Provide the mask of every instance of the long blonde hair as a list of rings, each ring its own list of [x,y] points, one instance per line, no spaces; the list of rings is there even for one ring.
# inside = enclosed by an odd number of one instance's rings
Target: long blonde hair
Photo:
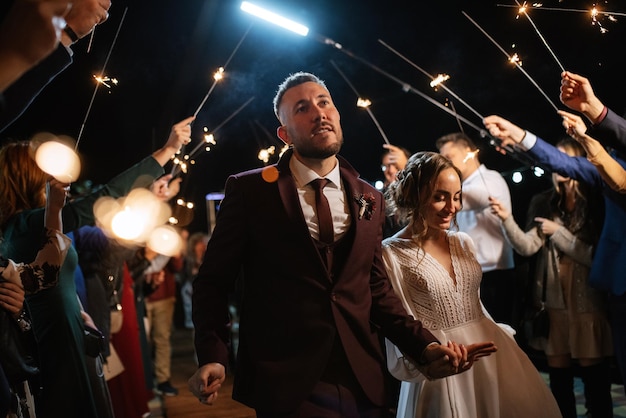
[[[9,219],[17,213],[26,210],[40,208],[45,206],[45,189],[47,180],[49,176],[38,167],[33,157],[33,152],[29,141],[18,141],[8,143],[0,148],[0,228],[4,227]]]

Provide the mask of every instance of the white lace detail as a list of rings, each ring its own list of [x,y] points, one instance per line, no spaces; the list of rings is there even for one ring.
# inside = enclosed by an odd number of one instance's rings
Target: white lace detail
[[[480,318],[484,315],[481,308],[478,295],[482,272],[480,266],[471,252],[472,250],[471,242],[461,242],[470,237],[457,233],[448,233],[452,262],[457,281],[456,285],[446,269],[435,259],[429,254],[420,249],[413,240],[397,238],[388,238],[383,243],[384,250],[392,254],[387,260],[395,264],[390,274],[400,274],[395,283],[402,283],[407,301],[412,309],[414,314],[423,324],[427,329],[447,329]]]

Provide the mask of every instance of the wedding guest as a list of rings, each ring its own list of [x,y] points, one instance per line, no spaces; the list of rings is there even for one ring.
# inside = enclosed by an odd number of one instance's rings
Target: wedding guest
[[[391,373],[403,380],[397,414],[398,418],[432,417],[448,418],[460,416],[477,418],[488,417],[560,417],[558,406],[540,374],[509,332],[499,326],[485,312],[480,300],[479,290],[482,273],[474,243],[468,234],[454,231],[455,216],[462,211],[461,171],[447,157],[431,152],[418,152],[410,158],[405,169],[398,173],[396,182],[392,183],[387,193],[390,203],[410,219],[409,224],[395,235],[383,241],[383,260],[394,289],[406,310],[416,319],[424,323],[439,340],[465,341],[491,339],[499,349],[496,355],[481,359],[466,373],[433,380],[427,367],[424,371],[412,366],[393,344],[388,345],[388,362]]]
[[[563,111],[557,111],[563,117],[563,124],[568,134],[582,145],[586,152],[587,158],[598,170],[603,180],[614,190],[621,193],[626,193],[626,170],[612,157],[601,143],[587,134],[587,128],[583,120],[577,115]]]
[[[70,239],[61,233],[62,227],[61,211],[65,203],[67,184],[61,183],[54,179],[50,179],[47,183],[43,234],[39,248],[34,261],[28,264],[17,263],[0,255],[0,315],[11,315],[15,322],[16,328],[23,332],[27,333],[31,326],[29,317],[24,305],[24,294],[32,294],[57,285],[59,278],[60,268],[64,261],[70,246]],[[0,416],[6,417],[12,405],[22,405],[34,412],[29,382],[17,381],[23,379],[6,375],[6,370],[13,370],[15,365],[11,363],[13,353],[4,352],[5,347],[0,347]],[[12,413],[16,414],[19,412],[13,409]],[[12,402],[12,398],[17,398],[16,402]],[[9,332],[5,328],[1,332]],[[26,396],[26,390],[30,396]]]
[[[539,255],[536,261],[534,303],[539,306],[545,293],[545,304],[550,322],[547,340],[542,339],[533,347],[546,352],[550,386],[564,418],[577,418],[576,401],[574,393],[574,366],[578,363],[585,390],[586,405],[591,417],[612,417],[611,383],[608,357],[613,356],[612,341],[606,306],[606,293],[590,287],[587,282],[593,254],[601,229],[604,215],[599,192],[575,180],[553,172],[552,177],[554,188],[532,197],[528,211],[526,233],[518,226],[508,210],[495,198],[491,199],[492,209],[502,221],[502,226],[508,240],[516,251],[523,256]],[[556,148],[570,156],[584,156],[584,150],[572,138],[565,138],[556,143]]]
[[[0,25],[5,26],[4,39],[0,34],[0,45],[5,49],[9,49],[21,55],[29,54],[31,66],[38,61],[36,57],[42,59],[35,66],[29,69],[24,68],[17,71],[22,76],[3,91],[0,89],[5,108],[0,107],[0,132],[10,125],[32,102],[48,83],[72,63],[72,45],[89,34],[96,26],[107,20],[112,0],[74,0],[70,1],[56,0],[13,0],[13,7],[23,11],[25,5],[27,12],[34,10],[48,14],[52,13],[64,17],[64,22],[57,19],[56,31],[60,30],[60,38],[53,42],[50,23],[44,22],[37,24],[32,18],[26,19],[21,15],[11,17],[11,11]],[[39,33],[49,38],[43,44],[37,44]],[[2,70],[16,72],[14,67],[3,63]],[[62,13],[63,4],[72,6],[66,13]],[[35,45],[42,49],[33,56]],[[25,42],[30,42],[31,46],[25,45]],[[45,56],[53,48],[52,52]]]
[[[405,148],[389,144],[383,144],[385,150],[382,156],[381,165],[385,179],[382,190],[383,194],[388,187],[396,178],[397,173],[405,167],[409,157],[411,156],[411,153]],[[383,239],[394,234],[407,224],[406,219],[401,219],[397,213],[390,213],[389,208],[387,208],[387,215],[385,221],[383,232]]]
[[[37,340],[43,390],[36,400],[40,416],[55,416],[62,412],[65,417],[98,417],[85,362],[84,325],[74,283],[74,270],[77,262],[75,250],[71,249],[62,267],[58,286],[27,297],[27,301],[33,322],[33,329]],[[30,143],[26,141],[6,143],[0,150],[0,227],[2,234],[1,252],[18,262],[34,258],[35,233],[42,228],[44,215],[44,194],[46,174],[41,171],[31,156]],[[174,125],[165,145],[154,153],[88,195],[68,203],[63,210],[64,230],[69,231],[94,222],[93,204],[101,196],[119,197],[127,193],[141,176],[147,176],[151,180],[163,174],[163,167],[183,144],[190,143],[190,117]]]
[[[626,242],[623,238],[626,234],[626,195],[618,193],[607,187],[595,166],[584,157],[572,157],[565,154],[532,133],[497,115],[490,115],[483,120],[484,124],[491,134],[501,139],[504,143],[526,152],[540,166],[586,184],[591,188],[601,190],[604,197],[605,211],[605,218],[595,251],[588,280],[589,286],[608,293],[608,309],[615,355],[622,379],[626,376],[626,283],[623,279],[622,261],[626,256]],[[622,167],[626,166],[626,161],[615,155],[614,157]]]
[[[181,298],[183,302],[184,320],[184,326],[189,329],[193,329],[192,312],[192,308],[193,280],[197,275],[206,251],[209,238],[209,234],[202,232],[195,232],[189,236],[186,248],[187,252],[185,258],[183,271],[181,277]]]
[[[0,94],[27,71],[51,53],[57,46],[61,37],[61,31],[66,24],[64,17],[72,6],[71,0],[42,0],[38,1],[20,0],[15,0],[8,12],[0,21],[0,73]]]
[[[178,390],[171,383],[171,360],[172,350],[171,337],[174,315],[174,309],[176,298],[176,282],[175,275],[182,270],[184,261],[182,253],[171,257],[160,254],[153,261],[153,265],[157,263],[162,259],[160,266],[149,272],[145,272],[148,284],[154,289],[145,297],[145,305],[148,321],[150,325],[149,339],[152,344],[152,349],[154,361],[154,369],[156,380],[155,393],[167,396],[178,396]]]

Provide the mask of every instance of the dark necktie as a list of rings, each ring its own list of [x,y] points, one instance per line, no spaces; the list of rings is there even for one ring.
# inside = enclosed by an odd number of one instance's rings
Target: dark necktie
[[[319,234],[319,240],[324,243],[328,244],[332,244],[334,240],[333,224],[332,217],[328,201],[323,192],[323,188],[329,183],[329,180],[320,178],[312,181],[311,183],[315,191],[315,200],[316,212],[318,220]]]

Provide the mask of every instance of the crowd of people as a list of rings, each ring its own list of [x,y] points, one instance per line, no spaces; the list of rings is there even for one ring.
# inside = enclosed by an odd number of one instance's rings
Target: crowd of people
[[[171,333],[174,326],[177,293],[183,296],[183,327],[193,328],[198,367],[187,387],[204,405],[216,403],[228,370],[234,364],[233,398],[253,408],[258,418],[321,417],[389,418],[391,408],[399,418],[430,417],[577,417],[573,386],[575,365],[581,371],[588,417],[612,417],[610,363],[614,360],[622,377],[626,376],[626,287],[619,260],[626,255],[626,121],[598,100],[588,79],[570,72],[562,72],[561,103],[590,120],[590,129],[578,114],[559,110],[567,136],[553,145],[498,115],[486,116],[483,124],[503,149],[512,149],[552,172],[553,188],[535,195],[530,204],[524,229],[512,217],[511,193],[501,175],[480,163],[476,144],[465,133],[452,133],[435,140],[438,152],[420,151],[414,154],[389,143],[381,160],[386,179],[383,192],[372,187],[340,154],[344,139],[339,112],[325,83],[313,73],[295,72],[282,81],[273,100],[279,138],[289,147],[277,164],[229,176],[213,232],[179,233],[186,244],[173,253],[162,253],[144,242],[129,245],[104,231],[93,211],[99,197],[123,197],[135,188],[144,188],[165,203],[178,194],[180,181],[164,174],[164,166],[190,140],[192,116],[174,125],[165,145],[103,185],[79,196],[67,196],[69,185],[52,178],[33,160],[33,141],[10,141],[0,147],[0,303],[2,342],[0,349],[0,417],[147,417],[151,395],[177,396],[179,390],[171,384]],[[14,0],[0,26],[0,132],[21,114],[39,91],[72,60],[70,46],[107,19],[110,0]],[[510,284],[515,278],[514,252],[523,257],[537,256],[532,273],[533,303],[546,305],[550,328],[544,339],[528,342],[545,354],[550,372],[548,386],[520,344],[516,300]],[[237,292],[238,340],[233,351],[233,292]],[[388,374],[403,383],[390,401]]]

